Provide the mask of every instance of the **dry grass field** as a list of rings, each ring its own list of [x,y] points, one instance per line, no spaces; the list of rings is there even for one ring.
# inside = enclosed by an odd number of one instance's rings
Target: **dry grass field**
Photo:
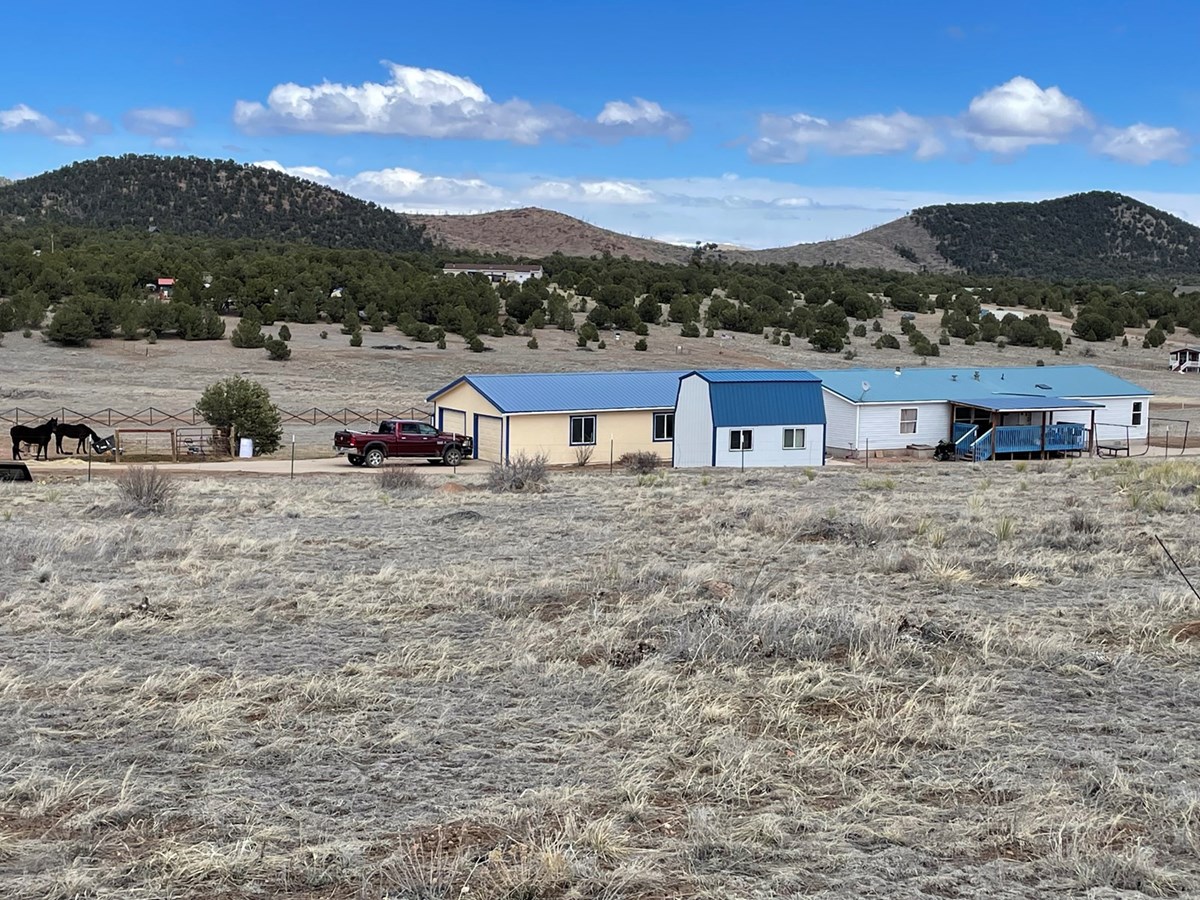
[[[112,480],[0,486],[0,896],[14,900],[89,898],[474,898],[1079,897],[1196,896],[1200,889],[1200,728],[1195,711],[1200,654],[1200,607],[1154,541],[1159,534],[1189,571],[1200,569],[1194,526],[1200,507],[1200,468],[1192,461],[1081,461],[777,472],[616,476],[554,473],[544,493],[492,495],[459,478],[466,490],[386,492],[378,474],[298,481],[185,479],[166,510],[140,515]]]

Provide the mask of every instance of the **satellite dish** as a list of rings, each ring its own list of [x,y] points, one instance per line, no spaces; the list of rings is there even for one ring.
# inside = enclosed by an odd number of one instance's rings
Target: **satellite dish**
[[[865,380],[861,382],[861,387],[863,394],[870,390],[870,383]]]

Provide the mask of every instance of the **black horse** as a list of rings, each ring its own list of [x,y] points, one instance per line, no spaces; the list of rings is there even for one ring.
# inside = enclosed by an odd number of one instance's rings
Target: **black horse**
[[[48,459],[48,451],[51,438],[54,434],[58,423],[57,418],[52,418],[38,426],[14,425],[10,430],[13,447],[13,459],[18,461],[22,458],[20,448],[22,443],[38,447],[35,458]]]
[[[73,455],[69,452],[64,453],[62,442],[64,437],[77,440],[77,445],[75,453],[82,453],[85,448],[85,442],[89,440],[96,444],[99,440],[99,436],[88,426],[82,423],[75,424],[59,423],[54,430],[56,441],[56,450],[61,455]]]

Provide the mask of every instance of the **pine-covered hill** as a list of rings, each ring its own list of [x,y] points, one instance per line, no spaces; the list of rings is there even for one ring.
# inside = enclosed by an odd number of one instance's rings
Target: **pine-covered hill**
[[[1200,228],[1128,196],[1110,192],[1088,192],[1046,201],[939,205],[915,210],[910,217],[937,240],[937,250],[950,264],[974,274],[1024,276],[1042,278],[1118,279],[1128,277],[1175,278],[1200,274]]]
[[[394,212],[327,187],[277,171],[233,162],[198,158],[123,155],[75,163],[60,169],[0,186],[0,221],[35,223],[55,222],[108,229],[130,228],[188,235],[304,242],[327,247],[402,252],[431,249],[423,227]]]

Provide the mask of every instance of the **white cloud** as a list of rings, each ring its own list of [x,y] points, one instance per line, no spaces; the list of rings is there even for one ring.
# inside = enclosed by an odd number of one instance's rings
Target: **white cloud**
[[[889,115],[878,114],[833,121],[801,113],[790,116],[764,115],[759,120],[760,137],[751,143],[749,150],[752,159],[761,162],[804,162],[811,150],[819,150],[835,156],[856,156],[894,154],[910,152],[918,159],[928,159],[943,152],[945,147],[936,134],[934,125],[928,120],[900,111]]]
[[[572,182],[554,181],[543,182],[530,188],[525,192],[525,196],[531,201],[558,202],[566,201],[620,205],[655,203],[658,198],[653,191],[626,181],[608,180],[610,181],[576,181]]]
[[[615,135],[645,136],[664,135],[674,139],[680,139],[686,136],[690,130],[688,124],[681,118],[667,111],[658,103],[634,96],[632,103],[616,100],[608,102],[595,119],[598,124],[608,129]]]
[[[251,163],[252,165],[320,183],[330,183],[335,180],[333,175],[326,169],[314,166],[304,166],[286,167],[276,160],[265,160]]]
[[[169,107],[134,108],[125,113],[122,120],[125,128],[135,134],[156,137],[177,136],[179,132],[193,127],[195,123],[193,115],[187,110]]]
[[[1060,143],[1078,130],[1092,128],[1093,118],[1079,101],[1066,95],[1056,85],[1045,89],[1029,78],[1018,76],[1003,84],[988,90],[972,99],[962,120],[965,135],[978,149],[1004,155],[1016,153],[1035,145]]]
[[[1122,129],[1106,128],[1096,134],[1092,143],[1093,149],[1097,152],[1123,162],[1139,165],[1145,165],[1158,161],[1181,163],[1187,159],[1188,141],[1182,132],[1173,127],[1153,127],[1140,122]]]
[[[238,100],[232,117],[239,128],[249,133],[291,132],[333,134],[363,133],[412,137],[497,140],[532,146],[547,138],[575,135],[617,137],[656,134],[680,135],[687,125],[655,103],[635,98],[634,105],[618,101],[607,104],[595,122],[590,122],[569,111],[553,105],[536,105],[517,98],[498,103],[471,79],[434,69],[424,69],[385,62],[390,80],[352,85],[328,82],[309,86],[286,83],[273,87],[265,102]]]
[[[58,122],[25,104],[18,104],[10,109],[0,111],[0,132],[34,134],[45,137],[66,145],[76,146],[86,143],[86,138],[77,131]]]

